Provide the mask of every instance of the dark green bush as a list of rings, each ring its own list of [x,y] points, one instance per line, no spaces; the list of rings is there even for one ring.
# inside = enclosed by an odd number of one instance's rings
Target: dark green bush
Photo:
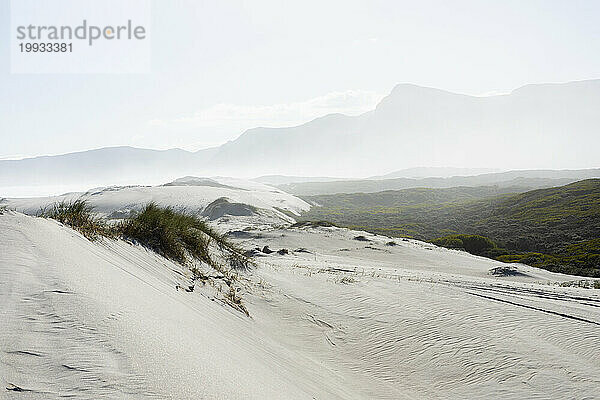
[[[433,240],[433,243],[439,246],[456,249],[464,249],[464,245],[462,240],[458,238],[454,237],[442,237],[444,238],[440,238]]]
[[[291,225],[292,228],[307,227],[332,227],[336,226],[332,223],[328,221],[323,220],[320,220],[316,221],[299,221]]]
[[[440,246],[452,248],[462,248],[470,253],[478,255],[484,255],[491,250],[497,248],[496,244],[493,241],[486,237],[478,235],[472,235],[458,234],[456,235],[450,235],[433,240],[432,243]]]

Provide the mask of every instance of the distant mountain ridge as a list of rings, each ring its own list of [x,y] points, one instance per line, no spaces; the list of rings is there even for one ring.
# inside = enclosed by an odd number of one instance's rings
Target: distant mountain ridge
[[[597,149],[600,145],[600,79],[560,84],[526,85],[506,95],[476,97],[408,84],[400,84],[371,111],[357,116],[330,114],[296,127],[249,129],[236,139],[218,147],[192,152],[176,149],[161,151],[123,147],[107,148],[55,156],[0,161],[0,186],[30,185],[94,180],[94,184],[111,184],[149,179],[166,180],[186,175],[228,175],[249,177],[273,174],[300,176],[363,176],[422,165],[500,166],[509,169],[537,166],[597,166]]]
[[[395,170],[400,166],[411,167],[417,165],[482,165],[515,167],[553,165],[558,166],[585,165],[594,166],[597,158],[591,146],[600,146],[600,79],[560,84],[527,85],[507,95],[476,97],[408,84],[397,85],[377,106],[375,110],[355,117],[350,117],[337,114],[326,116],[297,127],[285,128],[258,128],[247,131],[241,137],[218,148],[211,161],[226,171],[233,172],[243,165],[255,175],[269,171],[285,174],[322,175],[363,176],[371,170]]]
[[[281,175],[267,175],[259,177],[252,179],[258,182],[270,185],[280,185],[293,183],[308,182],[328,182],[335,181],[352,180],[349,178],[321,177],[290,176]]]
[[[212,148],[193,153],[180,149],[159,150],[143,149],[125,146],[96,149],[53,156],[43,156],[18,160],[6,160],[0,161],[0,186],[42,185],[81,182],[89,183],[88,187],[121,184],[159,183],[186,175],[203,175],[201,159],[211,155]]]
[[[501,172],[497,169],[491,168],[467,168],[445,167],[413,167],[396,171],[383,175],[369,177],[368,179],[382,179],[405,178],[418,178],[437,177],[444,178],[456,176],[469,176],[490,173]]]
[[[481,186],[520,187],[524,190],[560,186],[585,179],[600,178],[600,168],[595,169],[569,170],[518,170],[495,173],[482,174],[473,176],[454,176],[445,178],[437,177],[421,178],[417,179],[407,178],[383,179],[353,180],[321,182],[303,182],[275,185],[279,188],[291,194],[305,196],[344,193],[372,193],[389,190],[396,190],[412,188],[446,188],[462,186],[470,187]]]

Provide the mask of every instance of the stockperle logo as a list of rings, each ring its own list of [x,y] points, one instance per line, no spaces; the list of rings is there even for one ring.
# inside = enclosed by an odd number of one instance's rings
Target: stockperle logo
[[[44,41],[85,40],[90,47],[98,40],[142,40],[146,39],[146,28],[141,25],[134,25],[131,20],[127,20],[127,23],[123,25],[108,25],[102,26],[89,24],[85,18],[80,25],[74,27],[69,25],[57,26],[42,26],[30,24],[26,26],[17,26],[16,30],[17,34],[16,39],[21,40]]]
[[[146,73],[151,71],[151,34],[150,30],[151,14],[151,0],[11,0],[11,18],[10,37],[11,73]]]

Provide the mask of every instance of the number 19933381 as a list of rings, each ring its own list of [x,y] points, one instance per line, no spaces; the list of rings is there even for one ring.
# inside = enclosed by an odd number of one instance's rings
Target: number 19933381
[[[19,43],[19,48],[22,53],[68,53],[72,52],[72,43]]]

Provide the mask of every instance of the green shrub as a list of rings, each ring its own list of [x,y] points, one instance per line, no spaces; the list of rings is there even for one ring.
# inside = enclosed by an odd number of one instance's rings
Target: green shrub
[[[497,259],[503,256],[509,255],[509,254],[513,253],[513,252],[505,248],[495,247],[497,248],[492,248],[486,251],[485,254],[486,257]]]
[[[318,220],[320,221],[299,221],[289,227],[294,228],[302,228],[306,227],[310,228],[329,227],[336,226],[336,225],[328,221],[322,220]]]
[[[433,240],[432,243],[440,246],[452,248],[461,248],[472,254],[480,255],[484,255],[491,250],[497,248],[496,244],[493,241],[486,237],[478,235],[472,235],[458,234],[456,235],[450,235]]]
[[[292,228],[309,227],[332,227],[336,226],[332,223],[328,221],[324,220],[318,220],[314,221],[299,221],[291,225]]]
[[[463,242],[465,250],[471,253],[476,254],[483,254],[487,251],[497,247],[495,243],[487,237],[476,235],[461,235],[460,238]]]
[[[433,240],[433,243],[439,246],[456,249],[464,249],[464,245],[462,240],[458,238],[454,237],[442,237],[444,238],[440,238]]]

